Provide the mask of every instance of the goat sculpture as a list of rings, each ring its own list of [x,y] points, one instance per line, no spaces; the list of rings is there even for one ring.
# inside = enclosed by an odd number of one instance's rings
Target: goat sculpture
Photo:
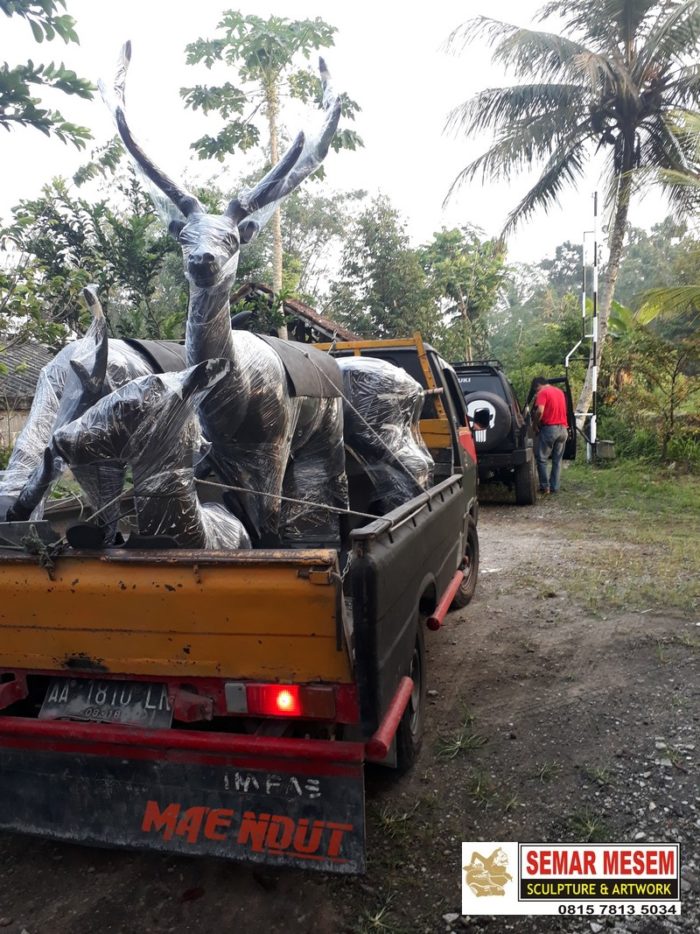
[[[192,405],[209,391],[229,372],[230,364],[227,360],[211,360],[181,372],[139,377],[102,398],[79,418],[54,432],[54,448],[78,476],[82,470],[107,464],[132,470],[139,534],[149,537],[168,537],[181,547],[219,549],[250,548],[250,540],[241,522],[220,505],[199,502],[195,486],[194,465],[199,449],[199,428]]]
[[[126,343],[108,340],[106,322],[94,285],[83,289],[83,297],[93,316],[91,326],[83,338],[67,346],[42,370],[30,416],[14,447],[12,455],[0,487],[0,509],[9,520],[25,520],[40,511],[51,486],[63,471],[65,464],[53,447],[53,434],[60,427],[79,417],[110,390],[110,383],[122,384],[146,371],[146,361]],[[112,501],[122,485],[123,477],[115,476],[112,468],[101,467],[78,469],[76,477],[88,494],[92,505],[97,508],[109,503],[101,517],[101,522],[108,530],[107,539],[112,540],[116,531],[119,509],[118,503]]]
[[[26,423],[15,442],[8,466],[0,478],[0,521],[40,518],[46,496],[64,468],[62,460],[46,453],[51,446],[53,431],[77,417],[104,394],[136,378],[154,372],[153,362],[126,341],[108,339],[106,321],[93,289],[87,288],[82,294],[93,314],[93,322],[84,337],[65,346],[41,371],[33,403]],[[104,470],[94,474],[92,487],[96,495],[103,488],[102,498],[107,495]],[[86,490],[91,487],[89,480],[84,476]]]

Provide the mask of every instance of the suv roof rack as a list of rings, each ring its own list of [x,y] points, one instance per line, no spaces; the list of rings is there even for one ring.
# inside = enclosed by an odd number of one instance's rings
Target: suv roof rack
[[[461,368],[477,366],[491,366],[503,369],[501,361],[496,358],[479,360],[469,361],[464,361],[452,362],[452,366],[457,370]]]

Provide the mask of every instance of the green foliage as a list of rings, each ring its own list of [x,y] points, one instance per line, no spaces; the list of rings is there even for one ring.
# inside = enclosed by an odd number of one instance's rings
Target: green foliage
[[[46,108],[34,94],[38,90],[56,90],[66,94],[91,99],[95,87],[62,64],[35,64],[30,60],[25,64],[12,67],[6,62],[0,67],[0,126],[9,131],[14,127],[33,127],[48,135],[54,135],[63,142],[70,142],[82,149],[91,135],[88,129],[67,121],[59,111]],[[66,43],[78,41],[73,18],[66,14],[60,14],[59,8],[65,9],[65,0],[0,0],[0,9],[7,17],[18,16],[28,23],[37,42],[50,41],[57,37]]]
[[[442,230],[434,235],[432,242],[420,248],[419,255],[433,292],[438,300],[445,323],[444,333],[440,340],[440,348],[450,360],[484,358],[489,355],[487,313],[493,308],[500,296],[506,278],[505,251],[502,241],[483,239],[483,232],[471,226],[466,226],[460,229]]]
[[[700,396],[700,340],[697,336],[680,341],[666,341],[650,328],[635,324],[620,335],[611,348],[609,360],[601,379],[601,434],[615,440],[619,454],[630,457],[654,457],[666,460],[683,460],[689,469],[697,469],[697,453],[700,446],[700,421],[697,417],[697,401]]]
[[[375,338],[406,337],[419,329],[427,340],[433,340],[443,329],[436,296],[422,267],[418,253],[410,247],[404,224],[386,197],[380,195],[360,215],[351,228],[344,246],[339,279],[331,284],[328,311],[331,316],[363,337]]]
[[[449,39],[453,49],[469,42],[485,42],[493,48],[493,60],[511,73],[518,82],[510,86],[485,89],[451,112],[447,126],[468,138],[486,132],[494,143],[460,172],[449,192],[476,176],[508,180],[519,171],[537,167],[541,175],[507,217],[505,233],[537,212],[553,207],[563,190],[580,182],[591,159],[603,153],[607,205],[611,214],[606,287],[601,297],[598,331],[598,364],[605,356],[609,302],[613,298],[631,199],[640,179],[659,172],[687,173],[695,168],[689,148],[681,144],[671,116],[673,110],[695,113],[700,105],[697,53],[700,32],[700,5],[694,0],[551,0],[540,10],[540,20],[556,16],[562,22],[562,35],[519,27],[482,15],[460,26]],[[591,358],[576,409],[586,413],[592,397],[593,365]]]
[[[507,304],[491,317],[491,353],[502,361],[520,399],[526,399],[532,378],[538,375],[560,375],[563,370],[565,357],[581,338],[582,325],[579,297],[571,290],[560,291],[544,278],[544,268],[551,268],[551,260],[545,260],[533,267],[513,269]],[[581,355],[574,357],[571,364],[570,376],[575,392],[582,385],[585,367]]]
[[[246,151],[262,143],[260,130],[251,120],[260,107],[264,107],[272,135],[276,134],[276,121],[280,98],[284,92],[303,102],[321,101],[321,87],[319,78],[310,68],[294,66],[296,56],[309,60],[312,52],[332,46],[335,29],[321,19],[293,20],[273,15],[267,19],[230,10],[225,12],[218,26],[218,36],[213,39],[198,39],[187,46],[187,63],[192,65],[202,63],[210,69],[219,62],[237,70],[240,86],[229,81],[216,85],[198,85],[180,90],[187,106],[205,113],[217,113],[226,121],[217,135],[205,135],[191,145],[201,158],[215,158],[221,161],[229,154],[239,150]],[[356,134],[346,129],[335,137],[333,148],[354,148],[362,143]],[[347,119],[353,119],[359,106],[344,94],[341,98],[342,114]]]
[[[71,332],[83,325],[79,293],[84,286],[94,282],[114,333],[123,336],[165,337],[182,335],[185,311],[184,301],[171,292],[163,302],[158,300],[164,286],[158,281],[167,257],[178,255],[175,243],[163,233],[148,200],[131,174],[114,182],[112,188],[122,201],[119,210],[103,199],[93,202],[77,196],[65,181],[59,178],[44,187],[39,198],[23,200],[14,211],[12,221],[0,234],[10,256],[0,275],[3,298],[0,308],[0,335],[4,340],[33,338],[53,345],[64,342]],[[182,275],[180,271],[178,291],[182,294]]]

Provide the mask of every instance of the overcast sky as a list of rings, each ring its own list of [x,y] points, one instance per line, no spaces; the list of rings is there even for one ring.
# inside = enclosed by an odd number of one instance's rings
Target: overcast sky
[[[233,8],[263,16],[274,14],[292,18],[321,17],[337,28],[335,47],[325,52],[337,89],[346,91],[363,107],[355,126],[366,146],[357,153],[328,154],[326,185],[340,189],[362,188],[387,194],[406,219],[413,243],[426,242],[437,229],[473,222],[490,234],[498,234],[507,214],[527,188],[528,176],[497,184],[469,183],[443,210],[442,201],[459,170],[489,144],[487,138],[466,140],[442,132],[450,109],[484,87],[509,83],[501,70],[490,65],[489,50],[475,45],[456,57],[443,48],[452,29],[479,13],[529,26],[540,0],[433,0],[420,4],[358,0],[337,4],[308,0],[261,0],[239,6],[220,0],[67,0],[81,40],[79,47],[56,41],[38,46],[32,41],[29,27],[16,18],[0,20],[0,59],[16,65],[30,56],[36,61],[61,61],[89,80],[111,76],[120,44],[129,37],[134,45],[128,88],[131,127],[157,161],[175,177],[205,178],[228,167],[236,175],[243,160],[232,157],[224,164],[198,161],[187,148],[191,141],[206,132],[216,132],[215,117],[204,118],[184,109],[179,87],[207,81],[208,72],[184,65],[184,46],[197,37],[213,37],[222,10]],[[53,174],[69,175],[86,160],[86,155],[28,128],[2,135],[2,185],[0,189],[0,216],[7,218],[11,206],[21,197],[32,197]],[[550,253],[564,239],[580,240],[582,231],[591,227],[592,195],[598,181],[593,172],[577,190],[564,196],[561,207],[522,226],[509,240],[509,259],[530,262]],[[90,127],[98,145],[114,135],[110,118],[99,97],[90,103],[62,96],[53,102],[69,119]],[[645,227],[664,216],[663,204],[649,197],[634,209],[633,222]],[[299,113],[288,128],[295,132]]]

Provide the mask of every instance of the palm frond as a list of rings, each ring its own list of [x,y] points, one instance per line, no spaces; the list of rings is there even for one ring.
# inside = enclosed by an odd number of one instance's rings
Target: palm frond
[[[637,53],[633,68],[634,77],[640,84],[644,81],[648,68],[658,70],[661,66],[675,62],[682,62],[689,55],[696,55],[700,36],[700,5],[697,0],[674,0],[674,2],[661,4],[657,18]]]
[[[586,41],[592,41],[610,49],[614,43],[626,48],[630,46],[660,0],[551,0],[539,11],[538,18],[543,20],[551,16],[558,16],[562,18],[567,29],[583,36]]]
[[[504,238],[522,221],[526,219],[539,208],[547,210],[558,201],[559,193],[567,185],[584,175],[585,155],[584,140],[579,137],[575,139],[569,137],[556,148],[550,157],[539,179],[509,215],[502,233]]]
[[[691,106],[696,110],[700,102],[700,64],[678,66],[671,75],[667,83],[667,94],[670,100],[680,107]]]
[[[454,50],[458,47],[461,52],[467,44],[477,41],[483,41],[494,48],[493,61],[498,62],[518,76],[540,77],[545,80],[561,79],[574,74],[572,64],[575,56],[589,51],[585,46],[572,39],[552,33],[524,28],[485,16],[479,16],[466,22],[453,31],[446,43],[448,50]]]
[[[548,156],[556,142],[564,137],[566,127],[577,126],[576,132],[569,131],[566,137],[571,143],[584,142],[589,133],[587,120],[576,124],[580,114],[580,108],[571,108],[568,112],[561,110],[547,112],[536,118],[507,124],[493,145],[463,169],[451,184],[444,203],[448,202],[453,193],[465,183],[481,173],[484,179],[508,178],[513,174]]]
[[[486,89],[452,110],[448,116],[445,129],[449,131],[461,131],[468,135],[485,130],[506,127],[525,121],[535,120],[543,116],[566,111],[568,115],[579,110],[586,105],[585,89],[575,84],[549,84],[539,83]],[[559,128],[567,125],[562,121]]]
[[[616,86],[622,89],[628,89],[632,87],[629,75],[622,64],[613,62],[610,57],[590,51],[586,51],[575,56],[573,63],[575,68],[585,80],[592,92],[600,97],[612,86]]]
[[[635,316],[640,323],[645,324],[659,316],[672,317],[693,311],[697,313],[700,309],[700,285],[689,285],[652,289],[645,293],[643,302]]]
[[[536,76],[546,80],[576,79],[578,69],[576,64],[578,56],[595,54],[583,45],[568,38],[551,33],[521,28],[513,31],[511,35],[504,37],[494,49],[493,61],[501,64],[512,71],[515,76]]]

